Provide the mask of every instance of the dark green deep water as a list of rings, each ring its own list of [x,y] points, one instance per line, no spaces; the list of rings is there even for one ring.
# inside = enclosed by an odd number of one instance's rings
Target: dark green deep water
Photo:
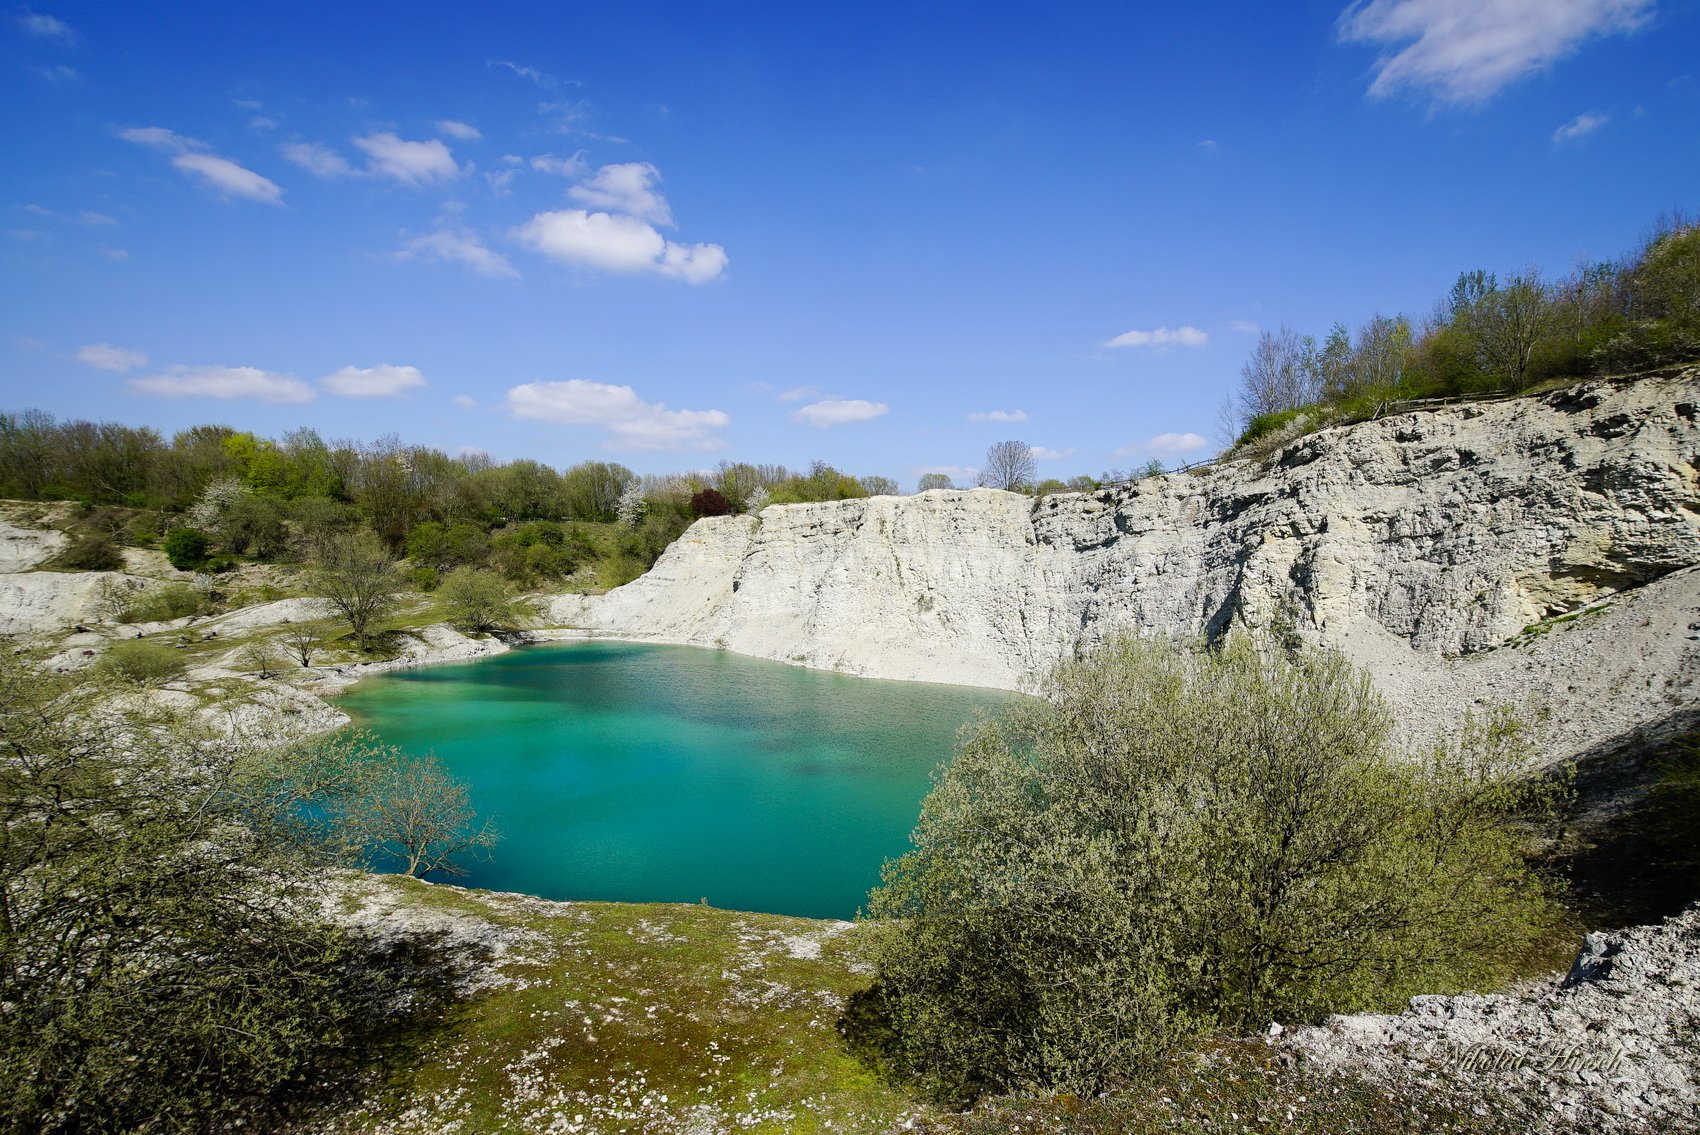
[[[994,691],[852,678],[698,648],[600,642],[523,648],[492,659],[388,674],[358,684],[340,702],[359,726],[415,754],[430,751],[471,787],[474,806],[495,818],[504,836],[490,861],[471,863],[466,885],[530,893],[553,899],[708,902],[717,907],[817,917],[850,917],[861,906],[885,859],[904,853],[933,769],[950,757],[956,730],[980,708],[995,709],[1011,696]]]

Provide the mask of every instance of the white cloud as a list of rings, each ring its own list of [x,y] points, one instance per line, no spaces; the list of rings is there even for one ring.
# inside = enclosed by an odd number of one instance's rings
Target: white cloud
[[[1207,448],[1210,444],[1206,438],[1194,433],[1171,433],[1160,434],[1143,442],[1117,449],[1113,455],[1120,457],[1154,457],[1171,459],[1194,453]]]
[[[996,410],[981,412],[973,412],[968,415],[968,421],[974,423],[986,422],[1009,423],[1027,422],[1029,416],[1025,411],[1017,409],[1012,411]]]
[[[1555,145],[1562,144],[1585,136],[1598,130],[1609,122],[1609,115],[1594,113],[1583,113],[1557,129],[1552,136],[1552,140]]]
[[[294,142],[279,146],[280,151],[286,159],[316,176],[326,178],[352,176],[357,172],[340,154],[323,145],[311,142]]]
[[[1035,460],[1043,461],[1058,460],[1073,456],[1078,451],[1074,448],[1060,449],[1054,449],[1042,446],[1030,446],[1029,451]]]
[[[1208,343],[1208,334],[1202,330],[1189,325],[1175,328],[1160,327],[1153,330],[1130,330],[1100,345],[1107,348],[1149,347],[1158,348],[1167,348],[1172,346],[1201,347]]]
[[[830,398],[804,406],[793,412],[794,419],[818,428],[822,428],[871,420],[887,413],[889,408],[886,403],[857,399]]]
[[[180,154],[172,159],[173,166],[198,176],[208,185],[223,195],[241,197],[272,204],[281,204],[282,188],[267,178],[232,161],[212,154],[189,152]]]
[[[102,246],[101,251],[103,255],[116,262],[126,262],[131,259],[131,255],[128,250],[120,248],[106,246]]]
[[[32,12],[26,9],[19,19],[20,24],[28,34],[41,38],[57,40],[68,45],[76,42],[77,34],[69,25],[49,15]]]
[[[226,400],[248,398],[274,403],[303,403],[313,401],[315,394],[311,387],[292,376],[249,367],[201,366],[197,367],[171,366],[162,374],[127,380],[127,385],[137,393],[175,399],[187,397],[206,397]]]
[[[30,336],[15,336],[12,341],[14,346],[20,351],[38,351],[44,349],[46,345],[44,341]]]
[[[582,159],[582,150],[564,159],[548,154],[535,156],[530,161],[531,167],[542,172],[554,174],[565,177],[576,178],[586,176],[589,172],[589,165]]]
[[[670,207],[662,195],[651,186],[661,178],[658,169],[647,161],[603,165],[588,181],[570,188],[569,197],[593,209],[602,209],[631,216],[658,225],[671,227],[673,223]]]
[[[1219,150],[1219,144],[1213,139],[1206,138],[1200,141],[1196,144],[1198,149],[1207,153],[1213,153]]]
[[[1650,17],[1654,0],[1360,0],[1341,13],[1337,30],[1342,41],[1378,44],[1384,49],[1368,94],[1381,98],[1404,90],[1429,91],[1441,102],[1463,105],[1485,101],[1507,85],[1574,52],[1588,37],[1633,31]]]
[[[119,223],[113,217],[93,211],[84,210],[78,213],[78,218],[83,224],[99,226],[115,225]]]
[[[516,240],[562,263],[612,272],[632,274],[649,272],[695,284],[705,283],[722,275],[729,260],[721,246],[713,244],[679,244],[666,240],[654,227],[636,218],[575,209],[542,213],[511,233]]]
[[[507,390],[508,412],[520,419],[600,428],[607,432],[602,448],[614,450],[683,449],[706,450],[720,448],[723,443],[715,431],[729,425],[730,417],[721,410],[669,410],[664,404],[643,402],[631,387],[574,379],[526,383]]]
[[[206,143],[161,127],[144,127],[124,130],[119,134],[123,139],[139,145],[175,153],[171,161],[173,166],[200,179],[209,187],[224,196],[245,198],[271,204],[281,204],[283,189],[269,179],[230,160],[205,151],[209,149]]]
[[[79,349],[74,357],[78,361],[98,369],[121,372],[144,366],[149,362],[146,354],[140,351],[122,348],[104,343],[86,345]]]
[[[411,185],[421,185],[436,181],[454,179],[461,172],[447,146],[438,139],[415,141],[403,139],[390,132],[381,132],[353,139],[355,145],[368,155],[369,172]]]
[[[777,400],[781,402],[791,402],[800,401],[805,398],[816,397],[821,394],[820,388],[812,385],[806,385],[787,389],[777,394]]]
[[[151,127],[131,128],[120,132],[120,137],[133,143],[159,149],[179,152],[189,150],[207,149],[206,143],[190,137],[177,134],[169,129],[155,126]]]
[[[318,379],[321,387],[334,394],[349,398],[397,397],[407,390],[425,386],[426,382],[420,371],[411,366],[380,365],[368,368],[344,367],[334,373]]]
[[[1262,331],[1260,325],[1251,321],[1236,319],[1229,322],[1228,329],[1234,333],[1243,334],[1258,334]]]
[[[515,179],[517,171],[510,168],[498,171],[486,171],[484,175],[493,195],[499,197],[505,197],[511,193],[510,184]]]
[[[248,124],[249,128],[261,132],[268,132],[276,128],[278,124],[275,120],[264,116],[256,115],[250,117]]]
[[[438,131],[445,136],[464,141],[479,141],[482,137],[481,132],[475,127],[469,124],[454,120],[438,120],[435,124]]]
[[[503,255],[487,247],[477,235],[467,230],[441,229],[409,241],[396,256],[401,259],[426,257],[464,264],[480,274],[492,278],[518,278],[520,274]]]
[[[555,89],[561,84],[555,76],[537,69],[505,60],[490,60],[487,65],[504,68],[544,89]]]
[[[455,395],[452,400],[452,404],[458,408],[470,410],[476,408],[478,404],[474,398],[466,395]]]
[[[72,81],[80,79],[80,73],[72,66],[60,64],[49,67],[35,67],[31,69],[37,76],[51,82]]]

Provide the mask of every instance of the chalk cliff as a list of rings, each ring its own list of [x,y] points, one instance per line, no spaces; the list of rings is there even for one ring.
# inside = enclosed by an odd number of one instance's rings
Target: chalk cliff
[[[1444,725],[1460,707],[1509,700],[1550,715],[1542,730],[1550,755],[1558,757],[1695,705],[1699,672],[1700,534],[1700,368],[1631,384],[1591,383],[1541,397],[1417,412],[1314,433],[1263,459],[1238,460],[1089,493],[1030,498],[986,489],[770,507],[758,515],[697,521],[645,576],[602,597],[561,596],[550,607],[554,622],[608,635],[703,645],[866,676],[1018,688],[1038,671],[1113,632],[1217,636],[1232,626],[1290,622],[1298,635],[1339,647],[1372,669],[1414,738]]]

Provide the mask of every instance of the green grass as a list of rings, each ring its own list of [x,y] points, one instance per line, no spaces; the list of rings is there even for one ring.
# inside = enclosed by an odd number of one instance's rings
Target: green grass
[[[474,995],[441,1031],[420,1041],[411,1060],[328,1129],[355,1132],[644,1131],[735,1130],[757,1132],[884,1131],[916,1111],[912,1100],[849,1055],[835,1030],[843,998],[865,986],[869,976],[857,953],[856,934],[839,924],[686,905],[558,904],[386,877],[375,882],[405,904],[483,919],[501,928],[509,943],[493,963],[500,985]]]

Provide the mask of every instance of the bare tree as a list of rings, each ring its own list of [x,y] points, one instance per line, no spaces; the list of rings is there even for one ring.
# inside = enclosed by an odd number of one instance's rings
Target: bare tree
[[[944,473],[932,472],[923,474],[919,479],[917,491],[924,492],[935,489],[951,489],[955,487],[950,477]]]
[[[1311,345],[1284,323],[1277,331],[1263,331],[1247,363],[1242,366],[1239,390],[1234,402],[1234,413],[1242,430],[1260,415],[1312,405],[1320,394],[1314,368],[1310,365]]]
[[[899,495],[899,486],[893,478],[877,475],[871,475],[858,478],[869,496]]]
[[[238,652],[236,658],[237,663],[263,680],[273,678],[278,671],[276,651],[272,643],[265,639],[254,639],[245,644]]]
[[[1037,467],[1032,448],[1028,443],[1017,440],[1006,440],[994,444],[988,448],[985,459],[985,466],[980,475],[980,485],[1014,492],[1035,480]]]
[[[330,602],[347,622],[362,651],[369,650],[374,625],[393,608],[399,588],[395,559],[384,545],[369,532],[362,530],[330,541],[310,579],[314,593]]]
[[[310,667],[314,653],[321,649],[329,638],[326,627],[322,623],[309,621],[289,624],[277,638],[291,656],[297,659],[302,667]]]
[[[1557,311],[1537,273],[1531,269],[1527,274],[1511,276],[1502,286],[1488,293],[1476,307],[1476,323],[1482,357],[1489,370],[1505,376],[1516,390],[1525,385],[1532,352],[1554,325]]]

